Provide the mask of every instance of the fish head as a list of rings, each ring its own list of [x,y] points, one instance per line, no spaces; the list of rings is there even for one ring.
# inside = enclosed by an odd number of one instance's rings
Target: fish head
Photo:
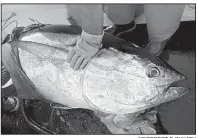
[[[156,105],[167,102],[174,99],[178,98],[183,95],[187,93],[190,89],[180,86],[179,86],[181,81],[186,79],[186,77],[177,71],[172,67],[154,55],[140,48],[133,51],[130,55],[129,62],[125,63],[125,67],[123,71],[126,77],[125,79],[132,80],[123,85],[125,85],[126,90],[127,91],[123,92],[129,97],[122,103],[127,104],[145,103],[149,106]]]
[[[156,57],[157,62],[155,63],[150,63],[145,67],[144,76],[146,81],[147,79],[147,84],[149,84],[155,89],[149,89],[156,91],[157,95],[150,99],[151,102],[152,100],[152,104],[158,104],[167,102],[180,97],[187,93],[189,90],[190,89],[180,86],[181,82],[187,78],[182,74],[180,73],[170,66],[164,63],[162,62],[164,61],[158,61],[161,60]],[[151,91],[150,93],[152,93]]]
[[[154,75],[149,75],[154,77],[151,77],[151,82],[153,83],[155,82],[158,93],[158,94],[154,99],[153,97],[153,102],[158,103],[164,103],[178,98],[182,96],[188,92],[189,90],[188,88],[184,87],[182,87],[182,81],[187,79],[184,75],[180,73],[173,68],[167,64],[163,64],[161,60],[161,65],[160,67],[158,63],[158,66],[154,72],[153,70],[153,73]],[[150,74],[152,74],[152,71],[148,70],[150,71]],[[159,70],[159,74],[157,75],[154,74],[157,74],[158,72]]]

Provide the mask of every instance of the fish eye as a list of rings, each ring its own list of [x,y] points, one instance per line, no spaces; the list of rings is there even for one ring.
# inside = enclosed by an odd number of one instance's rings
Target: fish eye
[[[158,68],[154,67],[153,67],[148,71],[148,75],[147,73],[148,77],[153,78],[151,77],[156,77],[160,75],[160,72]]]

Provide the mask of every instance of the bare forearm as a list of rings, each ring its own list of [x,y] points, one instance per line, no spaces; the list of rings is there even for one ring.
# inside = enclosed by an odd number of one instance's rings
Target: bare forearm
[[[72,16],[82,28],[84,31],[90,34],[97,35],[101,35],[103,31],[103,22],[104,18],[103,13],[103,6],[98,4],[96,5],[90,4],[92,5],[68,5],[68,9],[70,16]]]

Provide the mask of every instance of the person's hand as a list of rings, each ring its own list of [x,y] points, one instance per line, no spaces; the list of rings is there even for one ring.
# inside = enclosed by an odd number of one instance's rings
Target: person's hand
[[[134,113],[126,114],[116,114],[118,115],[112,114],[106,115],[104,114],[100,116],[97,115],[106,126],[111,133],[116,134],[156,134],[156,130],[154,128],[153,123],[154,125],[157,121],[156,116],[156,110],[153,110],[148,112],[142,111]],[[144,113],[143,115],[141,114]]]
[[[67,59],[68,63],[70,63],[70,67],[74,69],[74,70],[83,69],[85,68],[87,64],[97,53],[101,47],[101,45],[103,34],[101,35],[93,35],[87,34],[87,33],[83,31],[81,35],[81,37],[77,42],[76,46],[69,51]]]
[[[97,47],[93,46],[89,44],[82,38],[81,37],[77,43],[76,47],[73,48],[69,51],[67,60],[70,64],[70,67],[74,69],[74,70],[83,69],[84,69],[87,64],[91,59],[93,57],[94,57],[99,50],[99,46]]]

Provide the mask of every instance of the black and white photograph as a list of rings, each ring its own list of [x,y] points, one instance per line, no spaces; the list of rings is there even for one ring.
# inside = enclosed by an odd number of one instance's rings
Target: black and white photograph
[[[122,135],[160,135],[164,136],[175,135],[196,135],[196,3],[1,3],[1,135]]]

